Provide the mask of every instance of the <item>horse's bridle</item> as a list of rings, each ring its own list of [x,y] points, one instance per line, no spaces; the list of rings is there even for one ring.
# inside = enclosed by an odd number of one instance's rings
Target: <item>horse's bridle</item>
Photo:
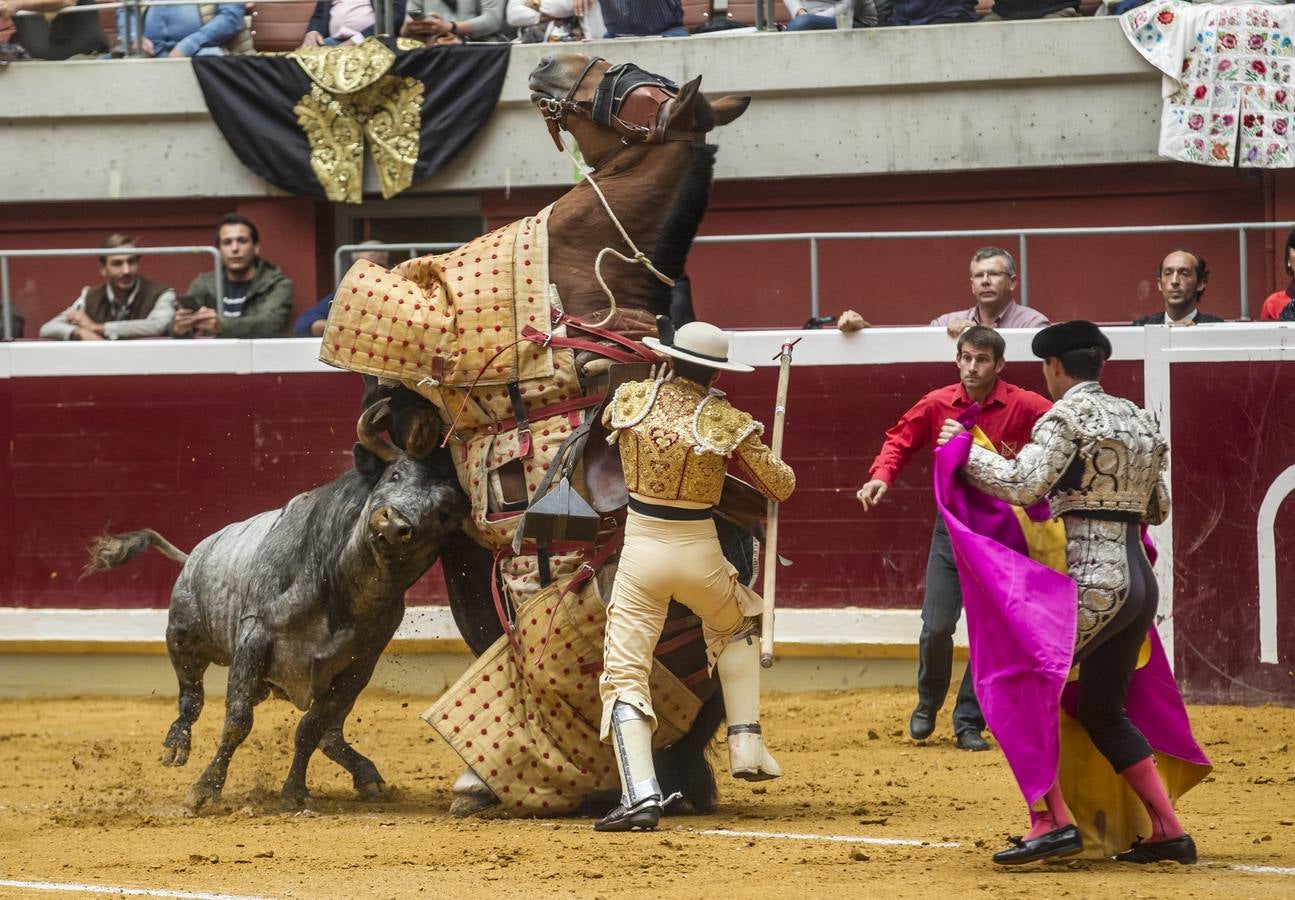
[[[666,126],[670,103],[678,96],[679,88],[674,82],[643,70],[633,64],[623,63],[609,67],[604,73],[596,91],[594,101],[576,101],[575,96],[594,66],[604,58],[594,56],[588,61],[563,98],[541,98],[537,104],[557,148],[565,151],[560,135],[561,130],[569,130],[566,120],[568,115],[575,112],[599,124],[613,129],[622,135],[622,142],[661,143],[668,141],[696,142],[706,139],[703,131],[670,131]],[[630,93],[644,91],[648,100],[640,111],[646,121],[640,122],[621,117],[622,108]]]

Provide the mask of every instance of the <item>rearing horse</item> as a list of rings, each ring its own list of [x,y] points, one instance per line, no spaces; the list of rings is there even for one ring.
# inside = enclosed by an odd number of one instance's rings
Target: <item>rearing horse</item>
[[[575,137],[589,176],[542,213],[489,234],[454,253],[405,262],[389,273],[357,263],[340,285],[323,343],[325,361],[395,380],[433,400],[449,424],[462,485],[473,499],[476,534],[442,550],[451,607],[461,633],[479,660],[424,716],[464,758],[470,768],[456,785],[455,812],[465,815],[497,804],[513,815],[565,813],[618,784],[610,751],[597,740],[603,611],[623,527],[596,459],[606,447],[595,435],[580,467],[582,432],[597,422],[598,404],[612,385],[611,361],[646,364],[653,356],[635,340],[655,331],[655,315],[668,312],[671,282],[680,276],[709,199],[716,148],[705,143],[706,133],[744,113],[748,97],[708,101],[699,93],[700,77],[680,87],[631,65],[612,66],[600,58],[575,55],[544,58],[530,75],[529,86],[558,147],[563,130]],[[680,790],[698,812],[713,808],[716,784],[703,752],[722,716],[722,702],[706,669],[699,628],[679,606],[658,644],[658,687],[672,698],[658,736],[658,772],[663,788]],[[546,493],[550,463],[582,488],[601,514],[598,536],[583,552],[555,547],[551,586],[546,551],[521,549],[521,513]],[[506,323],[518,339],[471,344],[484,306],[482,287],[470,287],[495,259],[488,295],[495,296],[506,258],[524,275],[547,264],[549,319],[522,328],[522,310]],[[554,371],[546,377],[504,376],[470,385],[505,352],[541,360],[540,351],[553,353]],[[365,360],[390,360],[392,341],[433,345],[438,356],[425,374],[400,360],[398,375],[365,367]],[[750,541],[720,522],[738,572],[750,571]],[[349,356],[328,356],[350,333],[357,335]],[[405,394],[392,405],[399,433],[402,403],[422,402]],[[364,310],[365,294],[378,306],[358,316],[345,299]],[[414,319],[436,309],[438,329]],[[538,291],[529,278],[511,282],[528,294]],[[478,370],[464,368],[464,358],[483,360]],[[447,344],[458,332],[467,344]]]

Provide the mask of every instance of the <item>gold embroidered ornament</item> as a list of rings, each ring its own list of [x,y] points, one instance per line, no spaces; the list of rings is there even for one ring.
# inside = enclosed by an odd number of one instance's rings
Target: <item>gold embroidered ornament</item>
[[[396,58],[394,52],[373,37],[356,46],[302,48],[287,54],[303,68],[312,81],[311,92],[300,99],[292,110],[310,145],[310,166],[330,201],[358,203],[362,200],[365,138],[372,151],[384,198],[389,198],[411,186],[419,151],[419,137],[424,86],[415,78],[386,75]]]

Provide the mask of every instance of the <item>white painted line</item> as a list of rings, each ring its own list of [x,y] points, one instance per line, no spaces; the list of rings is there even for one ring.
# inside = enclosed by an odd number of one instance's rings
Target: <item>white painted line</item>
[[[61,883],[34,881],[0,880],[0,888],[8,887],[27,890],[58,892],[74,892],[96,894],[109,894],[123,896],[142,896],[172,898],[183,898],[183,900],[268,900],[262,897],[173,890],[134,888],[73,883]]]
[[[725,829],[707,829],[693,832],[698,834],[729,837],[756,838],[854,843],[887,846],[925,846],[941,848],[959,848],[961,844],[954,842],[941,842],[916,839],[884,838],[860,836],[798,833],[744,831],[736,831]]]
[[[689,832],[696,834],[726,837],[777,839],[877,845],[886,846],[921,846],[939,848],[959,848],[962,844],[955,842],[931,841],[916,839],[884,838],[861,836],[801,833],[745,831],[722,829],[707,829]],[[1213,860],[1200,860],[1206,865],[1225,865],[1228,869],[1251,874],[1295,876],[1295,867],[1287,867],[1221,863]]]
[[[1237,864],[1231,864],[1228,868],[1238,871],[1256,874],[1271,874],[1289,876],[1295,876],[1295,867],[1257,866],[1259,865]]]

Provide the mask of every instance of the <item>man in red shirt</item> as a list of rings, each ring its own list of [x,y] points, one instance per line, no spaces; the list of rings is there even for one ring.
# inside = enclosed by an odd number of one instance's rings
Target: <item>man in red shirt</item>
[[[1034,423],[1052,404],[1039,394],[1013,386],[999,377],[1004,366],[1005,341],[993,328],[977,325],[966,329],[958,339],[956,360],[960,382],[925,394],[886,434],[884,445],[870,468],[870,479],[856,494],[866,511],[876,506],[913,455],[925,445],[935,443],[945,419],[956,418],[975,402],[982,406],[977,424],[1003,456],[1010,458],[1029,441]],[[951,679],[953,636],[962,609],[961,589],[944,520],[936,517],[928,559],[919,646],[918,703],[910,719],[909,732],[917,741],[927,739],[934,730],[935,718],[946,697]],[[953,714],[953,725],[958,747],[965,750],[989,749],[980,732],[986,727],[974,691],[969,665],[960,686]]]

